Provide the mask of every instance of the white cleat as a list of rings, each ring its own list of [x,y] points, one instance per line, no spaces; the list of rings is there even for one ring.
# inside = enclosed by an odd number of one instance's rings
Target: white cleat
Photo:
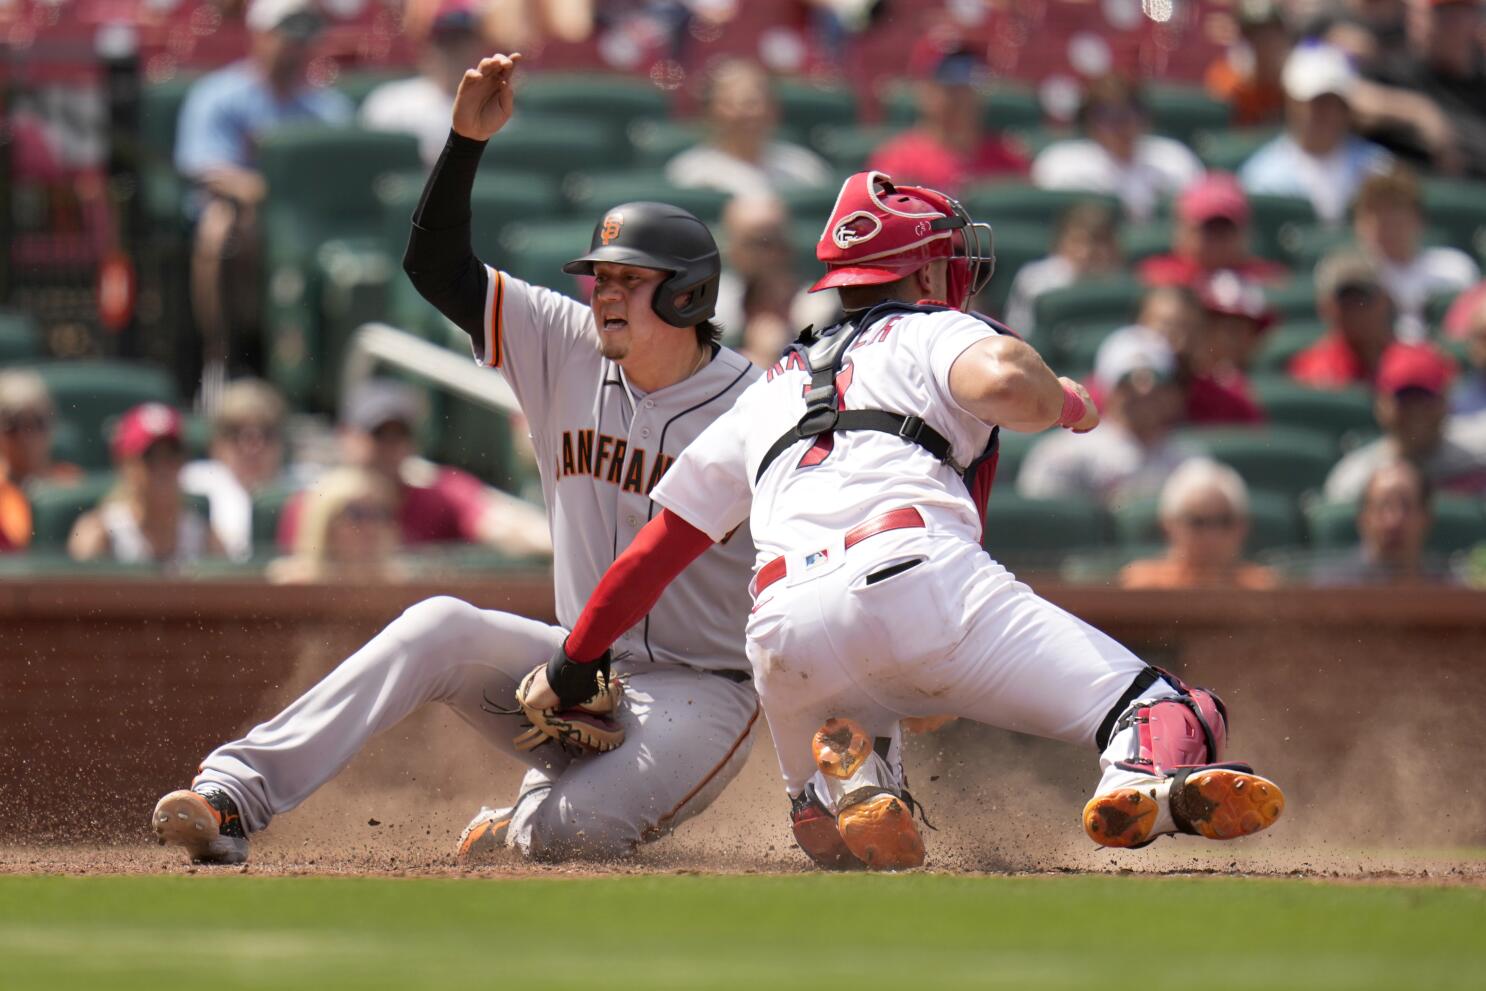
[[[456,856],[459,861],[467,863],[480,859],[505,848],[514,808],[493,809],[483,806],[460,835]]]
[[[160,845],[176,845],[184,847],[193,863],[226,865],[243,863],[247,860],[249,845],[237,808],[225,792],[214,791],[207,795],[188,790],[170,792],[158,801],[151,818],[151,825]]]

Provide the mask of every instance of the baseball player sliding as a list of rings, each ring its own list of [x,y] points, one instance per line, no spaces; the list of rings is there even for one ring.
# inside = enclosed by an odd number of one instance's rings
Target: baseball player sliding
[[[746,522],[758,547],[747,633],[749,656],[781,765],[798,843],[822,866],[891,869],[919,866],[925,855],[899,761],[899,720],[949,712],[1010,729],[1099,748],[1102,777],[1082,816],[1089,837],[1109,847],[1136,847],[1173,831],[1225,839],[1266,829],[1284,809],[1281,789],[1242,764],[1223,764],[1227,714],[1216,696],[1147,666],[1116,641],[1035,595],[981,550],[982,508],[994,465],[997,430],[1095,429],[1100,416],[1081,386],[1053,374],[1030,347],[992,321],[965,312],[993,267],[988,226],[973,223],[957,202],[931,189],[896,185],[875,171],[849,177],[816,249],[828,272],[812,288],[839,290],[845,321],[801,342],[687,447],[651,495],[664,509],[618,556],[552,661],[529,676],[520,693],[529,709],[560,711],[593,694],[607,677],[610,645],[692,561]]]
[[[171,792],[158,802],[151,821],[160,842],[181,844],[197,862],[245,861],[249,836],[299,804],[336,773],[376,734],[428,702],[446,703],[495,747],[530,766],[512,808],[482,809],[462,835],[458,852],[465,856],[506,844],[538,859],[622,856],[705,809],[744,765],[760,710],[743,647],[752,541],[745,526],[712,548],[630,629],[615,632],[624,657],[613,666],[624,682],[607,682],[567,711],[521,713],[514,696],[521,677],[560,648],[565,629],[442,596],[416,604],[280,714],[206,756],[190,790]],[[557,615],[564,628],[574,620],[605,569],[657,512],[649,494],[682,451],[759,375],[746,359],[718,345],[712,317],[721,266],[708,228],[684,210],[656,203],[630,203],[612,209],[597,223],[590,251],[565,268],[595,278],[590,306],[484,266],[471,252],[469,194],[486,144],[513,112],[512,76],[520,56],[495,55],[466,72],[454,101],[452,131],[415,214],[404,266],[421,293],[472,336],[476,358],[505,375],[530,421],[553,540]]]

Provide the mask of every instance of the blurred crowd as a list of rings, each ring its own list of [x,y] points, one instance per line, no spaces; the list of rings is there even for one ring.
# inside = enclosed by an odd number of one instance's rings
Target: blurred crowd
[[[1041,565],[1078,552],[1104,561],[1102,576],[1130,587],[1486,581],[1486,509],[1486,155],[1486,16],[1477,0],[1236,0],[1221,13],[1227,45],[1180,96],[1227,121],[1212,131],[1171,125],[1171,92],[1139,72],[1092,57],[1071,101],[1035,89],[1034,123],[999,121],[996,108],[1022,90],[995,70],[994,47],[971,27],[912,38],[905,79],[885,81],[875,114],[808,127],[786,114],[778,74],[737,51],[709,62],[676,145],[653,168],[665,188],[718,196],[714,225],[725,259],[717,314],[728,344],[767,366],[805,325],[823,326],[840,316],[833,294],[807,294],[811,242],[844,173],[866,166],[958,195],[998,232],[1000,269],[980,307],[1037,345],[1057,371],[1082,376],[1106,413],[1102,428],[1086,437],[1007,438],[987,546],[996,554],[996,507],[1077,502],[1099,517],[1100,547],[1049,547]],[[267,382],[263,211],[273,192],[256,160],[262,136],[290,124],[410,133],[426,166],[443,147],[454,86],[483,51],[521,48],[532,36],[586,38],[599,22],[640,24],[668,50],[724,27],[735,5],[697,3],[563,4],[409,0],[403,22],[416,54],[408,76],[386,80],[357,99],[311,81],[310,67],[326,16],[312,0],[251,0],[242,7],[248,50],[193,82],[180,110],[172,162],[189,184],[190,294],[204,362],[197,404],[206,444],[193,450],[188,417],[166,403],[134,406],[110,425],[111,485],[72,525],[65,546],[72,558],[185,564],[212,557],[263,563],[276,581],[411,573],[417,545],[478,544],[515,557],[551,553],[539,508],[418,453],[429,427],[424,395],[390,379],[340,396],[334,453],[292,462],[286,442],[294,404]],[[13,370],[0,376],[0,550],[25,550],[32,530],[27,492],[81,486],[91,475],[49,455],[56,412],[41,374]],[[838,60],[894,6],[827,2],[812,5],[812,26]],[[281,557],[265,563],[265,527]],[[566,279],[553,287],[581,296],[584,286]]]

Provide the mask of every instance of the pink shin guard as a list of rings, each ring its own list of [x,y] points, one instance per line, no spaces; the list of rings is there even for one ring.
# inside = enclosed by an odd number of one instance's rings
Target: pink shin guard
[[[1188,687],[1168,677],[1186,695],[1135,704],[1121,720],[1122,727],[1134,724],[1136,729],[1137,753],[1133,758],[1119,762],[1120,766],[1159,775],[1165,775],[1183,767],[1201,766],[1221,762],[1226,748],[1226,722],[1224,706],[1216,696],[1204,689]]]

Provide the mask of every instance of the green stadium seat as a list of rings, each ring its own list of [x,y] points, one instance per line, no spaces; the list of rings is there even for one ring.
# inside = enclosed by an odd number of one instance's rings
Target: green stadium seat
[[[608,73],[576,72],[532,72],[517,81],[517,102],[522,114],[533,113],[588,118],[618,127],[621,131],[637,120],[669,117],[673,100],[669,93],[641,77]]]
[[[1028,452],[1042,438],[1043,434],[1023,433],[1002,429],[998,435],[998,459],[994,490],[998,492],[1005,490],[1014,491],[1015,481]]]
[[[1280,493],[1262,490],[1249,492],[1250,531],[1245,544],[1246,553],[1252,555],[1272,549],[1303,546],[1306,542],[1306,530],[1301,513],[1295,501]],[[1137,501],[1118,508],[1111,514],[1117,542],[1132,552],[1164,543],[1158,510],[1158,500],[1153,498]]]
[[[1291,360],[1296,354],[1317,342],[1325,333],[1324,325],[1317,321],[1298,321],[1284,323],[1266,335],[1255,358],[1254,367],[1256,372],[1285,373]]]
[[[1027,84],[998,79],[982,97],[982,115],[985,126],[994,130],[1031,128],[1040,125],[1043,117],[1041,106],[1035,89]],[[894,80],[883,87],[884,116],[887,122],[900,127],[912,126],[917,120],[917,101],[912,80]]]
[[[998,484],[992,492],[983,544],[991,556],[1013,570],[1032,570],[1055,569],[1066,555],[1098,549],[1106,545],[1107,521],[1102,508],[1094,501],[1079,499],[1026,499],[1014,493],[1009,485]]]
[[[630,124],[626,132],[632,151],[632,162],[635,167],[652,168],[661,168],[675,156],[701,141],[706,136],[706,127],[704,122],[692,119],[682,120],[663,120],[641,119]]]
[[[718,189],[677,187],[655,170],[646,169],[615,172],[584,172],[571,175],[563,185],[563,193],[571,211],[576,216],[586,220],[591,230],[603,212],[622,203],[640,200],[661,201],[688,210],[710,225],[718,220],[730,195]]]
[[[594,223],[586,219],[573,218],[546,223],[519,223],[508,225],[500,234],[500,268],[519,278],[578,298],[579,289],[575,277],[562,272],[562,265],[583,254],[590,244]]]
[[[631,147],[617,123],[579,117],[526,114],[514,118],[494,139],[484,158],[485,165],[517,172],[536,173],[559,179],[571,172],[600,167],[612,170],[626,169],[630,164]]]
[[[1269,422],[1277,425],[1298,427],[1319,431],[1328,435],[1340,446],[1347,437],[1356,438],[1376,434],[1379,429],[1374,417],[1372,392],[1362,388],[1323,390],[1310,388],[1283,377],[1261,377],[1252,380],[1254,396],[1267,413]]]
[[[1048,334],[1058,373],[1081,380],[1091,373],[1099,350],[1110,335],[1121,328],[1129,325],[1129,321],[1106,321],[1102,320],[1079,324],[1065,324],[1053,329]]]
[[[1153,131],[1191,144],[1197,132],[1212,132],[1228,129],[1231,117],[1231,109],[1228,103],[1214,98],[1200,85],[1152,82],[1145,87],[1144,96]]]
[[[998,316],[1004,313],[1011,286],[1017,272],[1026,264],[1046,256],[1051,248],[1051,232],[1047,226],[1020,222],[1009,222],[993,227],[995,266],[991,281],[976,302],[977,309]],[[1020,333],[1026,333],[1029,328],[1012,328]]]
[[[1050,232],[1064,213],[1072,206],[1082,202],[1100,202],[1118,211],[1118,200],[1110,196],[1081,191],[1041,189],[1028,183],[1016,181],[1000,181],[971,185],[960,199],[975,220],[988,223],[997,228],[1008,222],[1025,222],[1045,225]]]
[[[899,125],[882,125],[852,126],[819,126],[812,132],[813,144],[817,151],[839,170],[858,171],[866,168],[867,162],[876,150],[905,130]]]
[[[1452,554],[1486,542],[1486,513],[1479,499],[1451,494],[1439,494],[1433,502],[1434,522],[1427,539],[1427,547],[1438,554]],[[1357,503],[1318,503],[1307,508],[1306,514],[1313,545],[1319,549],[1336,550],[1355,546],[1359,540],[1356,527]]]
[[[0,310],[0,366],[11,363],[36,360],[44,356],[45,349],[40,329],[31,315],[15,310]]]
[[[1056,330],[1061,325],[1088,325],[1099,321],[1114,325],[1129,322],[1134,316],[1147,289],[1138,279],[1128,275],[1120,275],[1099,279],[1089,279],[1064,288],[1050,291],[1038,296],[1034,304],[1036,323],[1039,332]]]
[[[325,339],[320,306],[322,275],[315,263],[322,246],[332,240],[364,239],[374,249],[381,241],[383,220],[375,189],[385,176],[422,168],[413,135],[357,129],[295,126],[277,129],[260,139],[259,162],[270,189],[263,220],[267,291],[264,317],[269,339],[269,377],[293,404],[315,407],[335,398],[324,387],[339,357]]]
[[[1285,326],[1297,322],[1315,322],[1318,318],[1315,305],[1316,290],[1313,280],[1308,277],[1303,276],[1291,279],[1281,284],[1266,289],[1266,299],[1270,307]]]
[[[187,187],[176,171],[173,158],[180,112],[190,89],[198,77],[191,74],[181,74],[170,79],[145,85],[140,93],[140,146],[139,150],[141,201],[149,223],[179,228],[185,224],[183,205]]]
[[[1139,223],[1128,223],[1122,226],[1119,232],[1119,241],[1126,264],[1132,266],[1149,257],[1165,254],[1171,252],[1174,224],[1170,219],[1158,219]]]
[[[1236,172],[1256,151],[1279,135],[1281,129],[1273,127],[1258,127],[1207,131],[1197,134],[1193,140],[1193,149],[1209,169],[1231,172]]]
[[[1015,140],[1026,157],[1033,159],[1049,146],[1057,142],[1080,137],[1079,133],[1063,125],[1037,125],[1015,128],[1008,131],[1008,137]],[[1085,198],[1096,194],[1084,193]]]
[[[39,551],[64,550],[71,530],[78,517],[98,504],[116,486],[117,478],[112,472],[89,473],[75,485],[39,484],[30,487],[28,491],[33,521],[33,534],[31,547]]]
[[[374,90],[383,84],[412,76],[410,72],[364,71],[342,72],[335,80],[333,88],[344,95],[359,107]]]
[[[1322,486],[1338,456],[1337,447],[1330,436],[1320,431],[1288,426],[1275,425],[1261,428],[1226,427],[1190,428],[1181,431],[1182,438],[1203,450],[1211,457],[1236,469],[1253,491],[1270,491],[1284,494],[1293,499]]]
[[[105,430],[111,421],[135,405],[155,401],[173,405],[177,400],[175,384],[165,370],[152,366],[105,360],[45,362],[29,366],[41,375],[51,393],[59,419],[71,425],[77,432],[73,461],[87,470],[104,469],[110,467],[109,440]]]
[[[786,126],[800,133],[809,134],[815,127],[855,123],[859,116],[857,95],[849,88],[840,85],[818,83],[808,79],[777,79],[772,88],[780,110],[780,120]]]
[[[1287,240],[1292,240],[1297,236],[1294,232],[1301,228],[1314,226],[1318,220],[1311,202],[1306,198],[1250,193],[1249,198],[1252,214],[1251,248],[1261,256],[1283,262],[1287,258],[1284,246]]]
[[[791,215],[796,218],[809,221],[815,226],[817,234],[825,226],[840,192],[840,185],[835,182],[825,186],[787,186],[777,190],[778,195],[783,199]]]
[[[263,551],[277,550],[277,536],[279,524],[285,507],[298,491],[294,486],[274,486],[274,487],[254,495],[252,501],[252,527],[251,540],[254,548]]]
[[[1280,246],[1285,255],[1285,262],[1297,272],[1311,273],[1322,258],[1331,251],[1355,245],[1355,239],[1349,226],[1337,227],[1317,223],[1308,225],[1296,225],[1285,228],[1280,235]],[[1448,231],[1439,226],[1430,226],[1421,233],[1420,244],[1423,248],[1450,246],[1451,240]]]
[[[1437,178],[1426,178],[1421,181],[1425,213],[1430,225],[1442,229],[1451,243],[1474,256],[1479,255],[1486,240],[1486,198],[1480,181]]]

